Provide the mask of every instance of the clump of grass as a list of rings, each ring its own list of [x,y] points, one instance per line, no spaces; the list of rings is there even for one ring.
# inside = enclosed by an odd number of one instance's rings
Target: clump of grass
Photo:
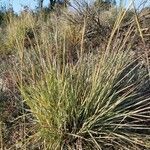
[[[9,16],[9,18],[7,22],[7,26],[5,30],[6,34],[5,37],[6,35],[5,42],[4,40],[6,49],[11,52],[16,51],[16,47],[17,43],[22,43],[20,44],[24,45],[26,36],[27,31],[32,29],[36,26],[35,23],[36,25],[36,20],[33,15],[29,12],[21,12],[23,13],[19,16]]]
[[[106,49],[100,51],[97,56],[92,53],[82,53],[86,50],[84,46],[84,37],[86,29],[87,18],[85,16],[83,27],[78,25],[78,33],[75,29],[75,26],[71,23],[62,20],[61,16],[50,16],[50,20],[43,25],[41,23],[41,34],[39,35],[32,29],[36,43],[35,47],[31,46],[29,50],[24,49],[23,42],[19,42],[17,38],[16,48],[18,49],[19,61],[19,66],[16,67],[16,74],[19,84],[19,88],[25,103],[29,106],[30,110],[34,117],[36,134],[30,137],[42,144],[42,149],[69,149],[92,149],[132,149],[145,149],[150,147],[149,128],[149,116],[150,102],[149,95],[144,93],[141,89],[145,86],[145,79],[149,80],[147,68],[140,63],[139,58],[132,57],[130,49],[132,43],[128,42],[133,30],[130,26],[122,41],[117,43],[117,39],[116,34],[127,11],[123,11],[117,16],[119,16],[115,24],[107,45]],[[68,52],[74,48],[74,44],[78,45],[74,51],[77,50],[78,58],[74,63],[67,60]],[[68,25],[61,28],[62,25]],[[45,34],[45,28],[47,32]]]
[[[104,54],[99,58],[95,58],[95,56],[87,56],[90,58],[82,58],[76,65],[72,67],[68,65],[63,67],[62,72],[59,71],[57,64],[53,63],[45,69],[36,83],[30,85],[22,84],[20,88],[22,94],[27,104],[30,108],[35,118],[35,121],[37,125],[37,135],[43,142],[45,150],[46,149],[101,149],[109,147],[128,149],[138,148],[138,146],[148,147],[147,143],[148,137],[147,138],[149,127],[142,123],[144,120],[149,118],[148,112],[149,108],[149,98],[143,96],[139,96],[138,87],[140,86],[140,82],[144,77],[140,77],[137,79],[136,74],[140,64],[132,60],[130,56],[127,52],[113,52],[108,55]]]

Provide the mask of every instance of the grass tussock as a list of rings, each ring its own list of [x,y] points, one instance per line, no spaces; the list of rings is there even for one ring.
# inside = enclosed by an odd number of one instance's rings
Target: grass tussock
[[[33,114],[36,119],[37,123],[38,136],[45,142],[45,149],[79,149],[79,147],[83,149],[100,149],[109,147],[136,148],[139,146],[147,146],[148,135],[146,136],[148,129],[146,124],[141,123],[150,116],[148,115],[149,103],[149,98],[142,96],[138,89],[141,81],[145,76],[144,72],[136,81],[136,74],[140,65],[131,59],[127,53],[119,53],[114,54],[109,54],[109,56],[104,56],[95,60],[93,56],[89,56],[88,60],[83,58],[79,61],[77,65],[72,67],[66,66],[63,69],[61,74],[53,65],[45,70],[44,74],[41,75],[41,79],[31,86],[27,85],[22,87],[21,91],[28,106],[29,105]]]
[[[17,121],[23,122],[20,130],[22,135],[8,148],[13,149],[31,149],[60,150],[91,150],[95,149],[99,150],[124,149],[122,150],[135,149],[139,150],[150,148],[150,117],[149,72],[148,35],[148,26],[143,23],[143,16],[148,14],[139,13],[134,10],[130,11],[123,8],[118,9],[114,7],[110,9],[103,9],[95,4],[92,6],[78,4],[78,9],[74,12],[70,12],[66,10],[60,11],[59,13],[54,11],[49,14],[40,13],[36,14],[26,11],[18,16],[10,16],[9,21],[4,31],[5,40],[3,49],[3,53],[7,54],[6,50],[10,51],[14,57],[12,62],[13,66],[10,73],[14,78],[12,78],[15,88],[18,92],[16,96],[20,102],[21,108],[21,114],[13,119],[15,120],[10,123]],[[1,147],[5,147],[4,132],[5,118],[0,125],[0,139]],[[137,51],[139,42],[141,47],[142,52]],[[105,13],[101,18],[101,11]]]

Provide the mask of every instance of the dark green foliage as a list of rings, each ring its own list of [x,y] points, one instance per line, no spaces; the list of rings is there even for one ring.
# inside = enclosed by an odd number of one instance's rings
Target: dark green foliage
[[[116,5],[116,1],[114,0],[96,0],[95,2],[95,6],[102,8],[100,9],[103,10],[109,10],[112,6]]]
[[[4,21],[4,18],[6,13],[5,8],[2,6],[0,6],[0,24],[1,26]]]
[[[56,4],[63,5],[66,7],[68,2],[68,0],[49,0],[49,7],[47,7],[51,10],[53,10]],[[38,0],[40,10],[41,9],[43,9],[43,4],[44,0]]]

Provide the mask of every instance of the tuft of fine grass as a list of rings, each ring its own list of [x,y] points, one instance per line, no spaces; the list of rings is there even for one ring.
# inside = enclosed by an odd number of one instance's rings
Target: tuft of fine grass
[[[131,51],[130,49],[132,44],[130,40],[131,36],[135,30],[130,26],[121,42],[115,37],[120,27],[121,22],[126,14],[127,10],[121,10],[115,23],[111,34],[107,44],[106,49],[99,49],[96,55],[92,53],[82,53],[86,51],[90,52],[84,47],[84,41],[87,24],[87,19],[85,16],[83,26],[75,26],[71,23],[63,20],[63,17],[58,17],[53,14],[44,25],[40,24],[41,34],[39,35],[35,32],[34,28],[32,28],[36,44],[28,49],[24,48],[23,42],[19,42],[19,39],[16,40],[16,47],[18,51],[19,60],[19,64],[16,68],[16,75],[18,79],[19,89],[25,102],[29,107],[29,111],[33,114],[36,134],[30,137],[29,139],[34,139],[42,145],[42,149],[70,150],[93,149],[146,149],[150,148],[149,142],[150,142],[149,134],[150,128],[149,124],[150,118],[149,112],[150,108],[150,101],[149,94],[142,90],[144,86],[145,88],[146,80],[149,80],[147,68],[141,63],[139,57],[136,58],[131,55]],[[78,58],[74,61],[70,55],[72,48]],[[71,57],[71,61],[67,60]]]
[[[87,56],[90,58],[81,58],[75,66],[64,66],[62,72],[59,71],[57,65],[53,64],[47,68],[46,68],[40,79],[34,85],[23,84],[20,89],[25,101],[30,108],[35,118],[35,121],[37,125],[38,136],[43,141],[44,149],[99,149],[114,147],[116,149],[120,147],[123,149],[131,149],[143,147],[148,147],[148,140],[149,128],[146,124],[145,120],[149,119],[149,109],[150,99],[145,96],[141,96],[139,89],[141,81],[146,77],[144,72],[141,77],[137,77],[136,73],[139,71],[140,65],[136,60],[132,60],[127,52],[114,52],[107,55],[103,54],[100,58],[95,58],[95,56]]]

